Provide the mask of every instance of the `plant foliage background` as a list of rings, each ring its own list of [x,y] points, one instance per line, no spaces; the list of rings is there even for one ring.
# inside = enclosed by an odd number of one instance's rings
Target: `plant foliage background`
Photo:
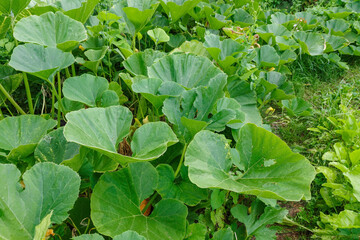
[[[358,239],[360,232],[360,155],[358,115],[342,96],[336,106],[342,112],[318,118],[318,112],[299,94],[298,83],[293,80],[298,71],[297,63],[320,62],[342,71],[349,70],[351,61],[360,55],[360,2],[355,0],[321,1],[194,0],[1,0],[0,8],[0,239],[8,240],[19,239],[149,239],[277,239],[284,228],[298,229],[303,238],[342,239]],[[307,128],[322,142],[319,135],[336,136],[322,153],[319,149],[321,163],[309,161],[302,151],[288,145],[278,135],[268,117],[278,110],[291,122],[320,118],[322,123]],[[290,217],[288,209],[297,202],[312,207],[314,220],[305,222]],[[357,96],[354,90],[348,97]]]

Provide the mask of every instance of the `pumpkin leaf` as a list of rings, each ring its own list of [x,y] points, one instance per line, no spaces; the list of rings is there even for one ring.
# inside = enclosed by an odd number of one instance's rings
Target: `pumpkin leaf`
[[[177,200],[171,199],[164,199],[157,203],[149,216],[144,216],[140,209],[140,203],[154,192],[158,181],[158,176],[154,167],[149,163],[131,163],[128,167],[116,172],[106,173],[101,177],[94,189],[91,199],[91,216],[96,228],[100,233],[113,237],[129,230],[134,231],[150,240],[160,239],[183,239],[186,232],[186,224],[187,208]]]
[[[235,163],[231,156],[231,149],[224,136],[208,131],[202,131],[197,134],[189,145],[185,157],[185,165],[189,167],[189,177],[191,181],[201,188],[220,188],[244,194],[251,194],[265,198],[278,199],[296,201],[310,198],[310,184],[315,176],[315,170],[307,160],[303,156],[293,153],[287,145],[275,135],[253,124],[246,124],[241,128],[239,138],[236,147],[240,157],[240,165]],[[241,165],[244,166],[244,170],[237,167]]]
[[[22,178],[26,187],[23,190],[18,181],[21,175],[20,171],[13,165],[7,164],[0,164],[0,172],[2,177],[0,180],[0,204],[2,213],[0,217],[0,230],[2,239],[24,239],[33,240],[35,236],[42,236],[44,228],[49,225],[49,216],[52,223],[58,224],[65,220],[68,216],[67,212],[72,208],[78,196],[80,184],[80,177],[74,171],[67,167],[57,165],[53,163],[40,163],[33,166],[30,170],[26,171]]]

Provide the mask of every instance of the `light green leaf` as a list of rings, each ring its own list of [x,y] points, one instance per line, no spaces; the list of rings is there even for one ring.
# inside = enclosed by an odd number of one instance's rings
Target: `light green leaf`
[[[226,79],[226,75],[218,68],[214,66],[208,58],[192,55],[194,54],[173,54],[162,58],[158,61],[148,68],[148,73],[149,77],[154,78],[158,78],[164,81],[171,81],[176,82],[181,85],[187,88],[193,88],[199,86],[208,86],[211,79],[219,78]],[[206,71],[199,71],[199,69],[206,69]]]
[[[47,120],[39,116],[31,115],[21,115],[23,116],[11,117],[6,118],[0,121],[0,149],[4,150],[9,151],[8,158],[9,161],[18,161],[30,155],[34,152],[36,146],[40,140],[47,132],[49,130],[55,127],[56,121],[51,119]]]
[[[68,99],[73,101],[80,102],[90,107],[96,107],[101,98],[102,94],[109,88],[109,83],[105,78],[99,77],[94,76],[89,74],[83,74],[83,75],[66,79],[63,85],[63,90],[64,96]]]
[[[28,44],[18,46],[14,49],[9,64],[10,66],[19,71],[29,73],[38,77],[44,80],[48,80],[52,81],[52,79],[57,72],[69,66],[74,63],[75,59],[71,53],[65,53],[59,49],[50,47],[46,48],[43,46],[27,43]]]
[[[176,125],[178,131],[178,135],[182,136],[187,142],[191,139],[195,133],[214,121],[218,121],[222,119],[209,118],[209,114],[213,111],[215,105],[218,99],[222,98],[224,94],[223,89],[226,83],[224,77],[223,79],[219,74],[220,78],[215,78],[211,79],[208,87],[203,86],[195,88],[185,92],[179,98],[169,98],[164,101],[163,111],[170,122]],[[229,121],[235,117],[235,112],[233,112],[232,118],[222,122],[222,126],[217,126],[217,128],[224,128]]]
[[[344,36],[344,33],[348,31],[350,27],[350,24],[346,21],[343,19],[331,19],[325,23],[325,25],[327,29],[327,34],[329,31],[332,35],[343,36]]]
[[[135,29],[135,33],[139,32],[151,19],[157,8],[159,4],[156,0],[128,0],[127,3],[128,6],[123,8],[123,10],[125,13],[129,21],[133,24]]]
[[[297,97],[296,98],[288,100],[283,100],[282,103],[284,109],[286,109],[288,115],[291,116],[310,116],[312,112],[312,108],[311,104],[304,100],[304,99]]]
[[[109,47],[107,46],[105,46],[100,49],[91,49],[84,52],[84,54],[88,59],[88,61],[85,60],[79,57],[80,58],[76,58],[76,61],[80,64],[89,69],[95,74],[97,74],[99,66],[101,63],[104,57],[105,57]]]
[[[285,37],[289,37],[291,36],[291,32],[286,29],[283,25],[274,23],[272,24],[270,24],[261,26],[254,31],[266,42],[269,43],[269,41],[273,38],[277,36]]]
[[[151,49],[146,49],[145,51],[133,54],[127,59],[123,62],[125,69],[134,75],[142,75],[147,76],[148,69],[147,68],[151,66],[156,61],[164,56],[165,56],[165,52],[155,51]]]
[[[323,36],[326,41],[326,46],[325,53],[332,52],[339,50],[349,45],[350,44],[348,40],[342,37],[338,36],[331,35],[325,34],[323,34]]]
[[[356,212],[348,210],[344,210],[338,214],[326,215],[324,213],[320,212],[321,221],[325,223],[328,223],[332,225],[334,229],[342,228],[346,229],[351,228],[360,228],[360,214]]]
[[[230,227],[221,229],[218,231],[214,233],[214,237],[211,239],[216,240],[234,240],[234,233],[231,229]]]
[[[104,238],[100,235],[96,233],[94,234],[85,234],[72,238],[74,240],[104,240]]]
[[[353,187],[353,193],[355,197],[359,202],[360,200],[360,165],[356,165],[358,166],[352,167],[350,171],[346,172],[343,173],[345,177],[347,177]]]
[[[198,188],[197,186],[190,182],[187,176],[175,178],[174,172],[171,166],[165,164],[161,164],[157,166],[157,170],[159,177],[159,181],[156,189],[159,194],[164,198],[176,199],[190,206],[194,206],[198,204],[202,200],[207,199],[208,195],[207,190]]]
[[[251,208],[251,212],[248,216],[248,208],[243,205],[237,205],[231,209],[232,215],[238,220],[245,225],[246,228],[247,238],[256,237],[256,239],[264,240],[267,239],[276,239],[275,230],[274,232],[271,228],[267,228],[268,225],[276,223],[281,223],[284,218],[287,214],[288,210],[280,208],[276,208],[269,206],[267,206],[258,199],[252,203]]]
[[[179,96],[186,90],[182,86],[174,82],[167,82],[169,81],[163,82],[162,80],[154,78],[146,78],[137,80],[132,84],[132,88],[134,92],[142,94],[149,102],[153,104],[156,109],[159,109],[163,104],[164,100],[171,96],[176,97],[174,96]]]
[[[171,20],[173,23],[177,21],[195,7],[201,0],[161,0],[161,4],[165,12]]]
[[[318,20],[318,16],[315,15],[307,11],[305,12],[297,12],[296,11],[295,16],[300,19],[304,19],[305,21],[302,22],[302,26],[304,31],[314,29],[319,24]]]
[[[28,240],[34,240],[36,228],[39,224],[45,225],[49,222],[47,219],[52,212],[51,222],[58,224],[65,220],[68,216],[67,212],[72,208],[78,196],[80,184],[80,177],[68,167],[57,165],[53,163],[39,163],[34,166],[24,174],[22,178],[24,182],[25,188],[24,190],[19,183],[19,179],[21,175],[20,171],[13,165],[7,164],[0,164],[0,173],[2,177],[0,180],[0,204],[1,208],[0,225],[1,238],[5,240],[21,239]],[[38,235],[40,229],[38,227]]]
[[[100,106],[102,107],[107,107],[119,105],[119,102],[120,100],[116,92],[111,90],[105,90],[101,96],[100,102]]]
[[[292,49],[298,49],[300,47],[298,43],[294,40],[291,38],[280,36],[276,36],[275,39],[276,44],[278,45],[281,51]]]
[[[121,234],[114,237],[113,240],[146,240],[146,238],[144,236],[140,235],[136,232],[131,230],[127,230],[129,231],[124,232]]]
[[[295,16],[289,14],[289,15],[286,14],[281,12],[277,12],[273,14],[271,14],[271,22],[274,24],[281,24],[287,28],[290,29],[292,29],[294,24],[297,22],[295,18]]]
[[[164,154],[167,148],[178,141],[175,135],[167,124],[163,122],[159,122],[149,123],[142,126],[135,132],[131,144],[131,148],[133,153],[132,157],[123,155],[117,153],[117,148],[119,144],[129,132],[132,119],[132,114],[127,108],[120,106],[112,106],[114,107],[85,109],[67,114],[68,122],[64,130],[64,134],[67,140],[91,148],[104,154],[114,160],[122,164],[137,161],[150,161],[159,157]]]
[[[51,212],[42,220],[40,224],[35,227],[35,233],[34,240],[43,240],[45,238],[47,231],[51,224],[51,220],[52,212]]]
[[[255,23],[253,16],[250,14],[245,10],[241,8],[237,8],[239,9],[234,10],[234,16],[233,14],[232,18],[235,23],[239,23],[241,27],[246,27],[251,25]]]
[[[79,152],[80,146],[75,143],[67,142],[63,134],[63,128],[58,128],[60,129],[55,130],[44,136],[39,142],[34,152],[34,156],[38,161],[43,162],[52,162],[58,164],[62,163],[64,161],[69,160],[75,157]]]
[[[145,237],[150,240],[167,239],[181,240],[185,236],[187,209],[183,204],[176,200],[172,199],[168,199],[162,200],[156,204],[152,213],[148,216],[144,216],[140,209],[141,202],[152,194],[157,186],[158,176],[154,167],[149,163],[131,163],[128,167],[116,172],[106,173],[101,177],[94,189],[91,199],[91,217],[97,230],[103,234],[113,237],[126,231],[132,230]]]
[[[257,55],[255,59],[255,61],[259,66],[270,67],[274,67],[278,66],[280,61],[280,57],[277,53],[275,49],[272,46],[266,45],[259,48],[257,48],[256,51]]]
[[[205,239],[205,236],[207,232],[207,227],[204,225],[200,223],[192,223],[194,224],[190,224],[187,229],[187,233],[185,239],[186,240],[201,240]]]
[[[329,7],[331,8],[327,8],[325,12],[331,18],[329,19],[341,18],[339,19],[344,19],[348,17],[348,16],[352,14],[352,11],[346,8],[338,7]]]
[[[49,47],[58,48],[64,51],[70,51],[76,47],[81,41],[85,41],[87,37],[86,31],[83,24],[69,17],[59,11],[55,13],[50,12],[46,13],[40,16],[32,15],[28,17],[21,19],[16,25],[14,29],[14,36],[18,41],[38,44]]]
[[[223,110],[233,110],[235,113],[235,117],[225,124],[227,126],[234,129],[238,129],[242,126],[244,121],[245,121],[245,114],[241,109],[241,104],[236,101],[236,100],[232,98],[228,98],[224,97],[224,98],[219,99],[216,104],[216,112],[218,113],[222,111]]]
[[[163,29],[159,28],[157,28],[147,31],[147,33],[150,37],[155,43],[156,45],[160,43],[167,42],[171,39],[170,38]]]
[[[232,170],[233,164],[230,153],[231,149],[224,136],[207,131],[202,131],[197,134],[189,145],[185,157],[185,165],[189,167],[189,177],[191,181],[201,188],[219,188],[245,194],[252,194],[260,197],[296,201],[310,198],[310,184],[314,178],[315,174],[315,170],[307,160],[301,155],[293,153],[288,146],[275,135],[253,124],[246,124],[241,128],[238,141],[236,148],[240,155],[240,160],[245,167],[244,172],[239,169]]]
[[[320,33],[309,33],[301,31],[295,33],[294,36],[299,43],[301,47],[301,52],[308,54],[312,56],[318,55],[322,55],[326,47],[325,40]]]
[[[239,43],[231,39],[226,39],[222,41],[220,41],[220,36],[212,34],[210,35],[205,36],[205,41],[204,45],[211,56],[221,67],[226,72],[231,71],[228,69],[232,64],[236,63],[241,56],[241,52],[245,51],[245,47]]]
[[[245,118],[244,123],[253,123],[257,125],[258,126],[265,126],[262,121],[262,118],[257,107],[257,104],[255,92],[251,89],[250,84],[245,81],[238,78],[234,79],[233,80],[233,81],[228,84],[228,90],[230,94],[230,97],[234,99],[239,103],[241,104],[241,109],[245,114]]]
[[[168,147],[178,142],[178,140],[173,132],[167,123],[163,122],[152,122],[154,123],[149,123],[142,126],[134,132],[132,143],[131,141],[131,146],[133,153],[133,158],[144,159],[154,159],[164,154],[167,148]]]
[[[100,1],[101,0],[81,0],[81,5],[80,7],[76,6],[76,8],[69,8],[65,10],[64,14],[72,18],[73,19],[85,24],[93,12],[96,6]]]
[[[200,56],[208,57],[209,58],[211,57],[208,52],[206,48],[204,47],[203,43],[196,40],[190,40],[192,41],[187,41],[182,44],[179,48],[174,49],[171,53],[175,53],[179,52],[186,53],[191,53]]]

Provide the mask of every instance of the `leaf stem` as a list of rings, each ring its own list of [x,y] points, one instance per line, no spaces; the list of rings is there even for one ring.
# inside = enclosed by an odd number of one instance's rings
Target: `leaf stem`
[[[176,170],[175,175],[174,173],[175,179],[179,173],[184,160],[185,153],[187,148],[187,144],[185,144],[183,150],[180,160],[180,161]]]
[[[0,120],[4,119],[4,116],[1,110],[1,106],[0,108]]]
[[[65,73],[67,78],[70,78],[71,77],[70,72],[68,68],[65,68]]]
[[[34,109],[32,99],[31,93],[28,80],[27,74],[24,71],[23,73],[23,78],[26,92],[28,103],[30,114],[34,114]]]
[[[136,47],[136,33],[135,33],[132,40],[133,53],[135,53]]]
[[[52,93],[52,97],[51,95],[52,99],[52,103],[51,112],[51,116],[54,120],[55,116],[55,95],[53,90]]]
[[[26,114],[24,111],[16,102],[6,90],[0,82],[0,90],[11,103],[18,111],[20,113],[23,115],[27,115]]]
[[[156,192],[151,198],[142,211],[143,215],[144,214],[154,201],[159,194]]]
[[[72,73],[73,77],[77,76],[76,75],[76,71],[74,63],[71,65]]]
[[[58,93],[61,100],[61,81],[60,72],[57,72],[57,76],[58,88]],[[59,105],[60,107],[60,103],[58,103],[58,114],[57,118],[58,122],[57,127],[60,128],[61,124],[61,111]],[[58,101],[59,102],[62,100]]]

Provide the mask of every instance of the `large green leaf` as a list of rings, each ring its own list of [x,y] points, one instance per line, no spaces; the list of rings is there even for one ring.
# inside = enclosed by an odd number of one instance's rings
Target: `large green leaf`
[[[237,8],[239,9],[234,10],[234,14],[232,17],[232,18],[235,23],[239,23],[241,27],[246,27],[251,25],[255,23],[255,21],[252,15],[250,14],[245,10],[241,8]]]
[[[321,221],[325,223],[329,223],[336,229],[341,228],[345,229],[350,228],[360,228],[360,214],[356,212],[349,210],[344,210],[338,214],[326,215],[321,212],[320,214],[321,220]]]
[[[159,164],[157,168],[159,179],[158,185],[156,189],[163,198],[177,199],[186,204],[190,206],[194,206],[198,204],[202,200],[207,199],[208,195],[208,191],[205,189],[201,189],[189,181],[186,170],[184,174],[181,174],[181,177],[175,178],[174,172],[171,166],[164,164]]]
[[[22,71],[36,76],[42,79],[51,81],[55,74],[59,71],[69,66],[74,63],[75,59],[71,53],[65,53],[59,49],[50,47],[46,48],[43,46],[27,43],[27,44],[16,47],[13,51],[9,65],[18,71]]]
[[[229,83],[227,87],[231,97],[241,104],[241,109],[245,114],[245,118],[244,123],[253,123],[257,125],[258,126],[264,127],[265,126],[262,121],[262,118],[257,107],[256,95],[254,91],[251,89],[250,84],[245,81],[241,80],[242,79],[235,78]]]
[[[209,59],[204,57],[198,56],[191,54],[173,54],[162,58],[158,61],[148,68],[148,73],[149,77],[154,78],[158,78],[164,81],[173,81],[187,88],[193,88],[199,86],[208,86],[211,79],[219,78],[226,79],[226,75],[218,68],[213,65]],[[206,71],[199,71],[202,69],[206,69]]]
[[[36,160],[43,162],[53,162],[59,164],[64,161],[69,160],[75,157],[79,152],[80,146],[75,143],[67,142],[63,134],[63,128],[60,128],[51,132],[43,137],[39,142],[35,150],[34,155]]]
[[[346,8],[338,7],[329,7],[331,8],[327,8],[325,12],[330,18],[331,19],[337,18],[344,19],[348,17],[348,16],[352,14],[352,11]]]
[[[343,37],[331,35],[325,34],[323,34],[323,36],[326,41],[326,46],[325,53],[332,52],[334,52],[343,48],[349,45],[350,44],[348,40]]]
[[[170,81],[163,82],[162,80],[154,78],[146,78],[137,80],[132,84],[132,88],[134,92],[142,94],[147,100],[153,104],[156,109],[159,109],[163,104],[164,100],[171,96],[176,97],[174,96],[179,96],[186,90],[182,86],[174,82],[168,82]]]
[[[51,12],[46,13],[40,16],[33,15],[22,19],[17,23],[14,29],[14,37],[19,41],[39,44],[45,46],[56,48],[56,47],[64,51],[70,51],[80,43],[78,42],[84,41],[88,38],[83,24],[69,17],[58,11],[55,14]]]
[[[264,25],[260,27],[255,30],[258,35],[265,41],[266,41],[268,44],[270,40],[277,36],[285,37],[289,37],[291,36],[291,32],[286,29],[283,25],[279,24],[274,24],[274,23],[272,24]]]
[[[64,14],[72,18],[73,19],[85,24],[86,22],[93,12],[96,6],[99,2],[101,0],[82,0],[81,6],[76,8],[73,8],[65,10]]]
[[[187,53],[191,53],[200,56],[208,57],[209,58],[211,57],[208,52],[206,48],[204,47],[203,43],[196,40],[191,40],[193,41],[187,41],[183,43],[180,47],[173,50],[172,53],[178,52]]]
[[[151,19],[155,12],[159,4],[156,0],[127,0],[127,7],[124,7],[123,10],[124,11],[126,15],[128,20],[134,25],[135,31],[135,32],[139,32]]]
[[[131,144],[131,148],[133,153],[132,157],[123,155],[117,153],[117,148],[119,144],[129,132],[132,119],[132,114],[127,108],[120,106],[112,106],[114,107],[85,109],[70,113],[66,115],[68,122],[64,130],[64,134],[67,140],[91,148],[104,154],[116,161],[122,164],[129,162],[140,161],[151,161],[163,155],[168,147],[174,144],[178,141],[175,135],[167,124],[163,122],[148,123],[139,128],[134,134]]]
[[[22,177],[25,186],[24,190],[19,183],[19,179],[21,175],[20,171],[13,165],[7,164],[0,164],[0,173],[2,177],[0,180],[0,207],[1,211],[0,222],[0,238],[6,240],[20,239],[29,240],[33,240],[35,235],[35,227],[39,224],[52,213],[50,222],[59,224],[67,218],[67,213],[73,206],[78,196],[80,184],[80,177],[74,171],[67,167],[57,165],[53,163],[39,163],[26,172]]]
[[[164,10],[173,23],[177,21],[186,14],[198,4],[201,0],[161,0],[161,4]]]
[[[204,45],[211,56],[221,67],[226,72],[228,72],[228,66],[229,68],[232,64],[236,63],[241,56],[241,52],[245,51],[245,47],[241,44],[231,39],[226,39],[222,41],[220,41],[220,36],[212,34],[210,35],[206,35],[205,37],[205,41]]]
[[[295,16],[289,14],[289,15],[286,14],[281,12],[277,12],[273,14],[271,14],[271,22],[274,24],[280,24],[291,30],[292,28],[293,30],[293,25],[296,24],[297,20],[296,22]]]
[[[274,38],[276,43],[279,47],[281,51],[292,49],[296,49],[300,47],[299,45],[294,39],[286,37],[278,36]]]
[[[133,54],[127,59],[123,62],[125,69],[134,75],[142,75],[147,76],[148,71],[148,67],[149,67],[155,62],[159,59],[165,56],[165,52],[155,51],[151,49],[146,49],[145,51]]]
[[[221,114],[215,114],[209,118],[209,114],[213,112],[216,103],[224,94],[223,90],[226,83],[225,79],[221,78],[214,78],[209,81],[209,86],[201,86],[182,93],[181,97],[173,98],[169,98],[164,101],[163,111],[170,122],[174,124],[177,130],[177,134],[183,137],[187,142],[198,132],[211,124],[224,118]],[[236,111],[228,110],[229,115],[231,115],[229,120],[222,123],[220,129],[212,129],[222,131],[226,124],[232,119],[236,117]]]
[[[257,55],[256,56],[255,61],[259,66],[270,67],[274,67],[278,66],[280,61],[280,57],[277,53],[274,47],[267,45],[265,45],[260,48],[257,48],[256,51]]]
[[[162,43],[170,41],[170,38],[163,29],[159,28],[157,28],[147,31],[147,33],[150,37],[155,43],[157,46],[160,43]]]
[[[247,124],[241,128],[239,138],[235,149],[231,149],[225,137],[208,131],[203,131],[197,134],[189,145],[185,157],[185,165],[189,167],[189,177],[192,182],[202,188],[219,188],[245,194],[252,194],[261,197],[283,200],[298,201],[302,199],[310,199],[310,184],[315,176],[315,171],[306,158],[298,154],[293,153],[287,145],[280,138],[264,129],[252,124]]]
[[[301,53],[305,53],[310,55],[313,56],[318,55],[322,55],[326,47],[324,39],[320,33],[315,33],[313,32],[309,33],[301,31],[295,33],[294,36],[297,40],[299,43],[301,47]]]
[[[2,0],[0,3],[0,12],[10,15],[12,13],[16,16],[28,6],[31,0]]]
[[[0,121],[0,149],[4,150],[9,151],[8,160],[12,161],[16,161],[28,156],[34,152],[36,146],[42,137],[46,134],[48,130],[52,129],[56,125],[56,121],[51,119],[47,120],[39,116],[31,115],[24,115],[22,116],[5,118],[4,120]]]
[[[96,107],[98,102],[100,101],[101,97],[105,91],[109,89],[109,83],[105,78],[99,77],[94,76],[89,74],[83,74],[83,75],[66,79],[63,85],[63,90],[64,96],[68,99],[72,101],[80,102],[90,107]]]
[[[124,232],[121,234],[114,237],[113,240],[146,240],[146,238],[138,234],[137,232],[129,230],[129,231]],[[94,233],[96,234],[84,234],[77,237],[74,237],[73,240],[104,240],[104,239],[101,235]]]
[[[237,205],[231,209],[232,215],[238,220],[245,225],[246,229],[246,233],[248,238],[254,237],[258,240],[276,239],[276,228],[270,227],[269,228],[266,226],[276,223],[281,223],[288,211],[282,208],[275,208],[270,206],[266,206],[258,199],[252,203],[251,208],[251,212],[248,216],[248,208],[243,205]]]
[[[315,15],[307,11],[308,12],[299,12],[295,13],[295,16],[300,19],[301,19],[305,20],[301,22],[301,24],[303,28],[304,31],[309,30],[315,28],[318,24],[319,23],[318,20],[319,20],[318,16]]]
[[[346,21],[343,19],[331,19],[325,23],[325,25],[328,31],[326,32],[330,32],[332,35],[343,36],[344,36],[344,33],[349,30],[350,26],[350,24]]]
[[[151,196],[157,186],[158,176],[154,167],[149,163],[131,163],[128,168],[124,168],[117,172],[109,173],[105,173],[100,179],[94,189],[91,199],[91,217],[97,230],[103,234],[113,237],[126,231],[131,230],[135,231],[150,240],[166,239],[181,240],[185,236],[186,230],[186,223],[187,209],[182,203],[177,200],[171,199],[162,200],[156,204],[152,213],[148,216],[144,216],[140,209],[140,205],[143,200]]]
[[[109,47],[107,46],[105,46],[100,49],[91,49],[84,52],[84,54],[88,59],[88,61],[85,61],[83,58],[77,57],[76,60],[78,63],[91,70],[95,73],[93,74],[97,74],[99,66],[103,59],[105,57]]]

